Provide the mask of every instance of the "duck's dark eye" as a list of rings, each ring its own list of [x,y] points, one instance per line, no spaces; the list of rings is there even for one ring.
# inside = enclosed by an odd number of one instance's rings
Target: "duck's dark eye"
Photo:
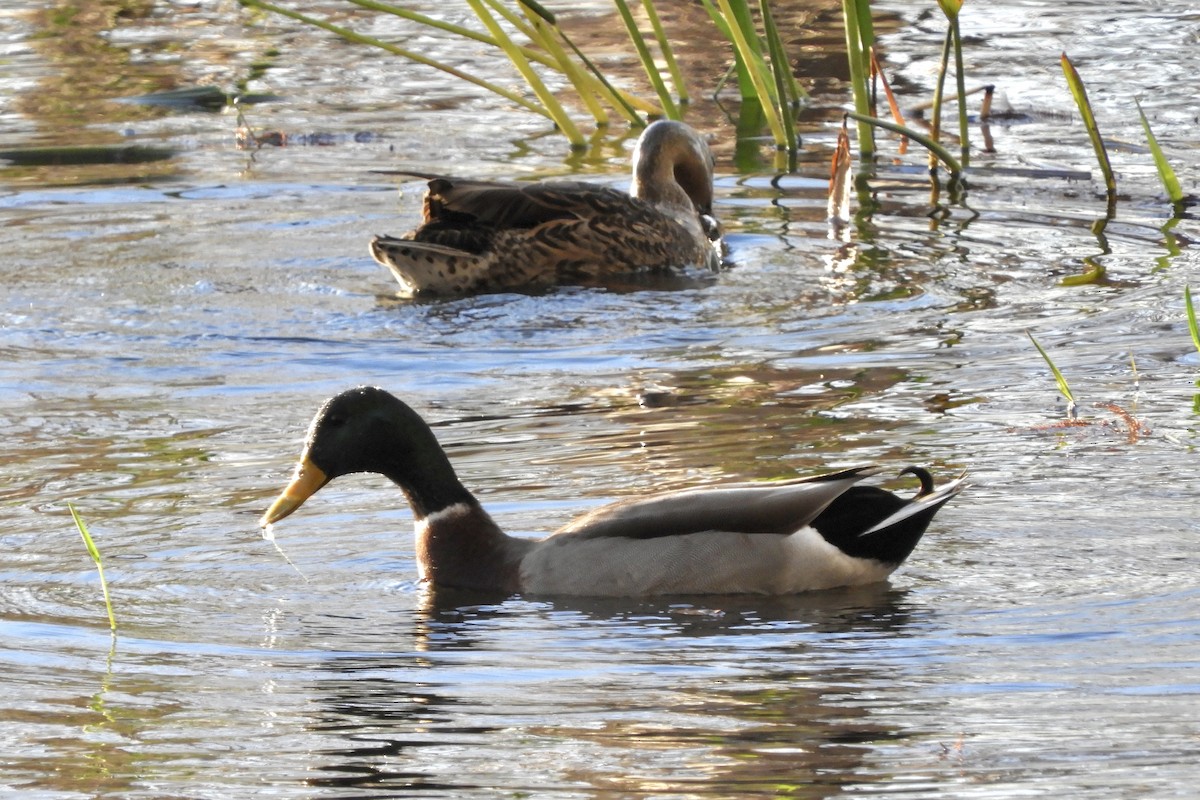
[[[325,421],[325,425],[329,427],[340,427],[346,423],[346,417],[340,414],[331,414],[326,416]]]

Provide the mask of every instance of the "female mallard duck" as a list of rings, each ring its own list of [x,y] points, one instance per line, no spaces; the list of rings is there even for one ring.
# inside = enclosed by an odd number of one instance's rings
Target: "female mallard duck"
[[[910,501],[879,488],[854,484],[880,470],[868,466],[783,483],[751,484],[663,493],[595,509],[542,541],[505,535],[460,481],[428,425],[410,407],[382,389],[360,386],[329,399],[314,418],[293,480],[260,520],[263,527],[285,518],[334,477],[357,472],[378,472],[400,485],[415,516],[417,563],[421,578],[439,587],[545,595],[610,596],[735,593],[782,594],[883,581],[908,557],[938,509],[962,489],[962,477],[936,490],[927,471],[912,467],[923,487]]]
[[[429,180],[423,204],[423,225],[402,237],[376,236],[369,246],[374,259],[390,269],[407,294],[445,294],[495,290],[601,278],[607,275],[690,266],[717,268],[720,263],[719,229],[712,215],[714,160],[704,138],[682,122],[662,120],[648,126],[638,140],[633,159],[631,193],[581,182],[553,181],[525,184],[474,181],[417,173],[402,173]]]

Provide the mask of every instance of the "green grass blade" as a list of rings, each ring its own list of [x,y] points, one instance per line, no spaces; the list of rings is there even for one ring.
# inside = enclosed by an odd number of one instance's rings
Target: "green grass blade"
[[[486,8],[480,0],[467,0],[468,5],[499,44],[561,131],[566,136],[573,147],[585,147],[586,141],[565,110],[533,69],[519,47],[512,40]]]
[[[788,138],[777,106],[773,82],[768,81],[769,69],[763,60],[758,45],[757,37],[752,29],[748,31],[737,23],[738,18],[730,0],[718,0],[718,7],[729,22],[729,29],[735,48],[739,52],[746,67],[775,142],[778,149],[788,149]],[[746,11],[744,3],[739,1],[739,9]]]
[[[1075,398],[1066,379],[1051,359],[1048,354],[1037,341],[1030,332],[1026,332],[1030,339],[1049,367],[1054,377],[1060,392],[1072,405],[1076,402]]]
[[[857,122],[857,135],[860,161],[871,161],[875,151],[872,126],[868,121],[871,117],[870,95],[868,86],[869,66],[869,49],[864,47],[863,32],[860,25],[860,13],[858,0],[842,0],[842,8],[853,102],[855,107],[855,112],[852,116]]]
[[[87,525],[72,504],[68,503],[68,507],[74,522],[97,569],[101,584],[111,630],[115,633],[117,627],[108,586],[104,573],[102,557],[90,534]]]
[[[417,12],[377,0],[347,0],[352,4],[371,10],[392,15],[458,36],[501,49],[501,43],[488,34],[421,14]],[[520,50],[526,58],[552,68],[557,67],[551,57],[535,48],[520,46]],[[531,0],[531,8],[544,20],[549,12]],[[528,29],[523,27],[511,12],[504,12],[506,17],[513,21],[514,25],[530,36]],[[243,5],[254,6],[266,9],[266,5],[259,0],[239,0]],[[543,13],[537,13],[537,8]]]
[[[541,35],[533,26],[514,11],[508,8],[499,0],[485,0],[491,9],[512,25],[520,33],[529,39],[537,47],[544,48],[544,43]],[[530,48],[517,45],[525,57],[529,58],[531,52]],[[546,63],[551,59],[540,62],[552,66],[556,66],[552,63]]]
[[[1197,317],[1190,291],[1190,286],[1185,286],[1185,301],[1188,325],[1192,340],[1198,351],[1200,351],[1200,326],[1198,326]]]
[[[553,119],[552,115],[543,107],[531,102],[517,94],[480,78],[414,52],[375,38],[362,35],[343,27],[260,0],[238,0],[241,4],[284,16],[333,33],[349,41],[378,48],[430,67],[471,83],[500,96],[527,110],[548,118]],[[494,40],[487,39],[488,43],[495,44]]]
[[[778,108],[783,125],[787,151],[794,153],[799,145],[795,128],[793,103],[799,101],[796,86],[782,41],[775,24],[770,8],[769,0],[760,0],[760,10],[770,61],[771,69],[775,82],[775,94]]]
[[[858,33],[862,51],[861,56],[863,60],[862,65],[864,70],[869,72],[869,54],[875,45],[873,21],[871,6],[871,0],[854,0],[856,13]]]
[[[522,6],[528,9],[538,16],[550,25],[557,27],[557,23],[555,15],[535,0],[519,0]]]
[[[354,5],[371,10],[389,14],[456,35],[493,46],[499,46],[498,42],[485,34],[468,28],[421,14],[402,7],[373,0],[348,0]]]
[[[1093,113],[1083,80],[1065,52],[1061,56],[1062,68],[1072,95],[1075,100],[1096,155],[1103,176],[1110,201],[1115,199],[1117,190],[1115,176]]]
[[[545,17],[535,11],[528,5],[520,5],[529,23],[527,36],[546,51],[553,59],[557,67],[570,81],[578,96],[590,113],[598,126],[607,125],[609,121],[607,112],[599,98],[607,96],[604,87],[597,82],[595,77],[579,67],[567,54],[560,43],[561,33],[555,24],[546,21]],[[488,0],[490,6],[508,18],[511,13],[500,4],[498,0]]]
[[[1190,293],[1190,286],[1185,286],[1185,301],[1188,326],[1194,346],[1200,351],[1200,326],[1197,322],[1197,317]],[[1194,405],[1193,409],[1194,413],[1200,414],[1200,394],[1197,394],[1194,399]],[[1196,384],[1200,388],[1200,379],[1197,379]]]
[[[794,107],[799,107],[801,100],[808,98],[808,93],[800,84],[792,70],[790,62],[787,57],[787,51],[773,15],[770,11],[769,0],[761,0],[761,5],[766,10],[764,14],[764,32],[767,39],[768,51],[771,55],[773,68],[777,75],[782,75],[786,90],[780,97],[781,105],[785,100]],[[776,66],[776,53],[780,57]]]
[[[671,119],[680,119],[680,113],[658,70],[653,58],[638,28],[628,4],[623,0],[614,0],[616,6],[626,28],[629,37],[636,50],[645,72],[658,97],[664,113]]]
[[[690,100],[682,73],[677,61],[654,4],[653,0],[643,0],[643,7],[650,23],[661,53],[665,62],[681,104],[689,104]]]
[[[756,96],[752,81],[750,80],[748,68],[735,46],[733,53],[734,57],[733,70],[737,78],[740,96],[743,100]],[[702,5],[726,42],[733,42],[733,35],[731,31],[729,22],[714,4],[713,0],[701,0]],[[723,78],[718,88],[725,83]]]
[[[641,103],[647,112],[651,109],[644,107],[651,105],[638,98],[628,96],[620,90],[612,85],[599,69],[575,44],[560,28],[556,28],[559,35],[585,67],[597,81],[603,94],[616,109],[632,124],[636,127],[645,127],[646,123],[634,106],[633,102]]]
[[[1147,118],[1139,102],[1135,99],[1142,126],[1161,181],[1172,203],[1180,203],[1186,198],[1175,173],[1165,156],[1151,129]]]

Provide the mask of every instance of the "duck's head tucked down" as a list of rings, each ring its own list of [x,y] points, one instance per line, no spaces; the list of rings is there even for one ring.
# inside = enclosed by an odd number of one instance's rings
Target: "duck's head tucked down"
[[[354,472],[379,472],[402,488],[415,515],[417,565],[423,579],[441,587],[551,595],[614,596],[734,593],[782,594],[883,581],[909,556],[937,511],[964,486],[962,477],[935,490],[930,474],[919,467],[905,470],[919,476],[922,488],[911,500],[858,482],[881,471],[875,467],[859,467],[793,481],[719,486],[655,494],[598,508],[540,541],[505,535],[461,482],[428,425],[409,406],[380,388],[360,387],[343,392],[325,403],[314,418],[293,480],[263,516],[262,526],[283,520],[331,479]]]
[[[713,156],[703,136],[682,122],[661,120],[650,124],[638,139],[633,156],[630,193],[597,184],[561,180],[530,183],[493,182],[414,172],[401,173],[427,180],[421,226],[401,236],[376,236],[369,247],[374,258],[390,270],[408,294],[446,294],[518,288],[564,282],[594,281],[629,273],[691,267],[719,268],[721,259],[720,229],[713,214]]]
[[[706,140],[694,130],[682,122],[661,119],[647,127],[640,137],[632,159],[632,179],[630,194],[634,197],[656,205],[676,205],[702,215],[712,216],[714,172],[715,160]]]

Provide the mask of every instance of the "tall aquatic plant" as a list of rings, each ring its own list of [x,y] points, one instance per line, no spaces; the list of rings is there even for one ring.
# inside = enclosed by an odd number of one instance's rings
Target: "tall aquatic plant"
[[[573,119],[563,106],[558,93],[549,90],[539,70],[557,73],[565,78],[599,126],[608,123],[607,105],[637,127],[646,124],[640,113],[678,117],[679,111],[668,94],[660,95],[663,107],[615,87],[566,35],[558,25],[555,16],[534,0],[518,0],[524,19],[499,0],[466,0],[469,6],[484,28],[484,32],[436,19],[380,0],[348,0],[359,7],[395,16],[456,36],[493,47],[504,53],[525,82],[534,97],[530,98],[499,85],[480,74],[446,64],[404,47],[359,33],[345,26],[263,0],[238,0],[244,6],[276,14],[332,33],[348,41],[377,48],[468,82],[552,121],[574,146],[583,147],[586,143]],[[529,45],[519,44],[510,33],[510,29],[528,39]]]
[[[869,163],[873,160],[875,146],[873,128],[882,128],[896,133],[925,147],[930,153],[931,174],[939,161],[949,170],[949,185],[952,191],[960,190],[966,162],[957,158],[938,141],[941,93],[952,43],[956,43],[957,61],[960,80],[960,108],[965,108],[965,91],[962,87],[961,44],[958,37],[957,14],[962,5],[962,0],[939,0],[951,23],[934,101],[934,111],[930,134],[926,135],[906,126],[873,51],[874,36],[869,0],[843,0],[843,12],[852,95],[855,109],[846,114],[857,122],[860,161]],[[895,123],[876,117],[873,99],[872,83],[877,78],[884,86]],[[967,152],[965,132],[967,120],[964,112],[960,122],[964,157]]]
[[[430,67],[482,88],[534,113],[553,119],[548,110],[516,93],[495,84],[486,79],[435,60],[416,52],[373,37],[366,36],[344,27],[262,0],[238,0],[242,5],[276,14],[332,33],[348,41],[373,47]],[[410,12],[399,13],[389,8],[387,12],[408,18],[413,18],[422,23],[491,45],[499,46],[494,40],[470,30],[438,21]],[[370,4],[361,0],[357,4],[367,7],[380,6],[385,4]]]
[[[735,70],[743,103],[757,104],[762,110],[776,146],[779,150],[795,153],[799,146],[793,116],[803,92],[794,78],[768,0],[760,0],[758,9],[763,29],[761,35],[754,22],[752,10],[746,0],[701,0],[720,33],[733,45]]]
[[[938,0],[938,4],[948,20],[949,24],[939,79],[939,95],[942,89],[948,62],[948,55],[952,51],[954,55],[961,161],[963,167],[969,166],[969,122],[966,106],[965,76],[959,16],[964,0]]]
[[[1196,310],[1191,297],[1190,286],[1185,286],[1184,292],[1187,322],[1189,331],[1192,341],[1198,352],[1200,352],[1200,323],[1198,323]],[[1193,413],[1200,414],[1200,392],[1193,397]],[[1200,378],[1198,378],[1195,383],[1198,388],[1200,388]]]
[[[631,123],[638,127],[645,126],[645,120],[639,115],[638,108],[647,113],[657,111],[651,103],[617,89],[558,25],[556,17],[534,0],[520,0],[522,10],[533,26],[533,38],[554,56],[563,72],[569,77],[599,125],[607,124],[607,114],[593,96],[608,103]],[[561,47],[560,42],[566,45],[578,59],[583,68],[579,68]],[[683,93],[683,84],[681,78],[676,84]],[[499,0],[489,0],[495,7]]]
[[[543,72],[559,73],[566,81],[599,127],[609,123],[609,108],[635,126],[645,125],[644,114],[678,119],[690,98],[666,31],[651,0],[642,0],[642,8],[652,35],[643,35],[628,0],[612,0],[657,98],[657,103],[617,88],[561,29],[555,15],[537,0],[499,0],[465,0],[485,30],[477,30],[450,23],[380,0],[348,0],[361,8],[394,16],[502,51],[526,83],[532,97],[502,87],[483,72],[473,72],[443,63],[413,50],[359,33],[343,25],[264,0],[238,0],[243,6],[283,16],[327,31],[355,43],[375,47],[468,82],[552,121],[575,146],[584,147],[584,138],[560,99],[562,92],[549,91]],[[777,147],[793,153],[799,147],[792,115],[803,93],[790,69],[783,42],[775,26],[769,0],[757,0],[762,32],[758,32],[748,0],[702,0],[722,36],[733,45],[739,68],[739,85],[744,103],[760,103]],[[655,50],[665,66],[665,75],[656,59]],[[518,42],[515,33],[528,40],[526,45]],[[668,75],[674,91],[667,86]]]
[[[679,107],[671,95],[656,65],[645,40],[641,34],[631,11],[625,0],[613,0],[640,61],[665,113],[669,118],[676,119],[680,117]],[[652,26],[661,51],[670,66],[676,87],[680,90],[682,102],[686,102],[686,90],[682,89],[683,81],[669,44],[662,29],[661,24],[651,2],[646,2],[645,6],[649,11]]]
[[[553,92],[547,87],[517,44],[511,38],[481,0],[466,0],[471,9],[485,26],[525,81],[559,128],[567,137],[573,146],[584,146],[584,138]]]
[[[874,30],[869,0],[842,0],[842,8],[851,91],[855,112],[852,116],[856,120],[860,160],[866,162],[873,160],[875,148],[873,129],[868,120],[874,116],[870,87],[870,55],[874,46]]]
[[[1083,80],[1065,52],[1061,56],[1061,65],[1072,95],[1075,100],[1094,150],[1105,183],[1110,213],[1115,205],[1117,194],[1116,180],[1105,146],[1095,119]]]

